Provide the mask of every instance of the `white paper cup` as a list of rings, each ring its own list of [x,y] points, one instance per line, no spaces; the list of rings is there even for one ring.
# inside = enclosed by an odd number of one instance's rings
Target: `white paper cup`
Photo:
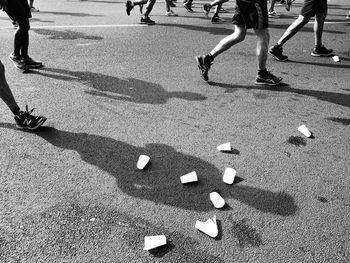
[[[302,125],[298,127],[298,131],[299,131],[304,135],[309,138],[309,136],[310,138],[312,134],[311,133],[307,128],[305,125]]]
[[[184,184],[198,181],[198,177],[195,171],[192,172],[187,174],[186,174],[180,177],[181,183]]]
[[[223,182],[225,182],[227,184],[233,184],[236,174],[236,170],[232,168],[226,168],[223,176]]]
[[[339,62],[340,60],[339,56],[334,56],[332,57],[335,62]]]
[[[231,151],[231,143],[229,142],[227,143],[222,144],[218,146],[217,145],[217,150],[222,152],[227,151]]]
[[[141,170],[144,169],[144,168],[148,163],[150,159],[150,157],[146,155],[140,155],[137,163],[137,168]]]
[[[218,234],[218,228],[215,216],[213,219],[209,219],[205,222],[202,222],[197,220],[195,226],[195,228],[199,230],[213,238],[215,238]]]
[[[221,208],[225,206],[225,200],[221,197],[219,193],[215,192],[211,192],[213,193],[210,193],[210,199],[213,204],[215,208]]]
[[[166,236],[164,235],[159,235],[155,236],[146,236],[144,237],[144,241],[145,245],[143,250],[148,250],[156,248],[161,246],[166,245],[167,241],[166,240]]]

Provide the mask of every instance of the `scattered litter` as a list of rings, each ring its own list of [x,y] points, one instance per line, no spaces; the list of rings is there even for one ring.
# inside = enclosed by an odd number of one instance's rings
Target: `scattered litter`
[[[195,228],[199,230],[213,238],[215,238],[218,234],[218,228],[217,223],[215,215],[213,219],[208,219],[206,222],[202,222],[197,220],[195,226]]]
[[[302,125],[298,127],[298,131],[299,131],[304,135],[309,138],[310,137],[312,136],[311,132],[309,131],[305,125]]]
[[[336,56],[336,55],[332,57],[335,62],[339,62],[340,60],[339,56]]]
[[[141,170],[144,169],[144,168],[148,163],[150,159],[150,157],[146,155],[140,155],[137,163],[137,168]]]
[[[213,193],[210,193],[210,199],[213,204],[215,208],[221,208],[225,206],[225,200],[221,197],[219,193],[215,192],[211,192]]]
[[[236,174],[236,170],[232,168],[226,168],[223,176],[223,182],[225,182],[227,184],[233,184]]]
[[[223,152],[231,151],[231,144],[229,141],[228,143],[222,144],[218,146],[217,145],[217,150]]]
[[[156,236],[146,236],[144,237],[144,241],[145,245],[143,250],[150,250],[161,246],[166,245],[167,241],[166,240],[166,236],[164,235],[158,235]]]
[[[93,222],[97,219],[94,218],[91,218],[90,221]]]
[[[187,174],[186,174],[180,177],[181,182],[182,184],[194,182],[198,181],[198,177],[195,171],[192,172]]]

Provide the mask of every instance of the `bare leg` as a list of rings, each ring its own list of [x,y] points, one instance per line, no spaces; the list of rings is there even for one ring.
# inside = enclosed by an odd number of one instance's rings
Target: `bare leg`
[[[257,45],[256,53],[258,62],[258,69],[261,70],[265,70],[266,68],[266,64],[268,51],[269,39],[269,33],[267,28],[265,29],[256,29],[254,30],[258,38]]]
[[[10,89],[5,77],[5,70],[4,65],[3,65],[0,60],[0,97],[11,110],[17,108],[19,112],[19,108]]]
[[[269,11],[269,12],[273,12],[274,11],[275,1],[277,0],[271,0]]]
[[[299,17],[290,25],[282,36],[277,43],[280,46],[284,45],[287,41],[295,35],[302,27],[308,23],[310,19],[309,17],[305,17],[301,15],[299,15]]]
[[[314,31],[315,41],[315,45],[320,46],[322,45],[322,36],[325,19],[327,15],[327,13],[319,13],[315,15]]]
[[[232,47],[234,45],[244,40],[246,35],[246,29],[244,26],[240,25],[235,25],[235,29],[234,33],[222,39],[216,46],[209,54],[213,56],[214,58],[225,51]]]

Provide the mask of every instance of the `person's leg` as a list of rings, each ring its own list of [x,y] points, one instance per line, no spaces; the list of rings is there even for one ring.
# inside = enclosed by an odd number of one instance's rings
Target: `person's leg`
[[[317,46],[321,46],[322,44],[322,37],[324,24],[327,14],[328,13],[317,13],[315,16],[314,31],[315,41],[315,45]]]
[[[149,15],[151,12],[156,1],[157,0],[148,0],[147,3],[146,8],[146,12],[144,13],[144,17],[149,17]]]
[[[19,47],[19,55],[23,56],[21,57],[26,57],[28,56],[29,40],[29,31],[30,27],[29,20],[27,19],[22,19],[18,21],[18,25],[19,25],[18,29],[15,35],[15,54],[17,54],[16,51],[16,46]]]
[[[3,65],[0,60],[0,97],[12,112],[16,115],[18,115],[20,110],[20,109],[17,104],[11,90],[6,80],[5,73],[5,69],[4,65]]]
[[[269,9],[269,13],[274,11],[274,8],[276,0],[271,0],[270,6]]]
[[[209,54],[210,55],[214,58],[218,56],[220,54],[232,47],[232,46],[237,44],[245,39],[246,33],[246,29],[244,25],[235,25],[235,28],[234,33],[222,39],[214,48]]]
[[[282,46],[291,38],[305,25],[309,22],[310,18],[311,17],[304,17],[303,15],[299,15],[297,19],[290,25],[282,36],[278,41],[277,44],[280,46]]]
[[[204,56],[196,56],[196,60],[201,74],[204,80],[208,81],[208,72],[210,68],[211,64],[214,60],[214,58],[228,49],[234,45],[244,40],[246,35],[246,30],[245,25],[239,25],[235,24],[235,28],[234,33],[228,36],[223,39],[215,46],[213,50],[206,55]]]
[[[30,6],[32,9],[34,1],[34,0],[30,0]]]
[[[282,78],[274,76],[273,74],[268,71],[267,72],[266,64],[268,51],[269,39],[269,33],[267,28],[263,28],[265,29],[254,29],[258,39],[256,52],[258,63],[258,73],[255,82],[255,84],[262,85],[278,85],[282,80]]]

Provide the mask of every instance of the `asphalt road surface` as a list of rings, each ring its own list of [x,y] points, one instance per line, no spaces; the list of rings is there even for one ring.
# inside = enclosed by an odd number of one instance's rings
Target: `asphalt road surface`
[[[174,10],[179,17],[165,17],[165,1],[157,2],[150,17],[158,23],[153,26],[140,25],[140,11],[136,8],[127,17],[124,1],[103,0],[99,1],[36,0],[34,4],[41,11],[32,15],[30,37],[30,56],[43,61],[46,67],[28,74],[19,73],[7,58],[13,47],[14,28],[5,13],[0,13],[0,58],[6,68],[7,79],[20,106],[35,107],[34,113],[48,117],[47,125],[34,133],[17,130],[11,114],[4,103],[0,104],[0,262],[220,262],[285,262],[350,263],[350,83],[350,22],[344,18],[350,9],[348,0],[329,0],[329,12],[323,35],[324,44],[335,51],[342,61],[336,63],[330,58],[316,58],[309,55],[314,45],[313,20],[283,47],[290,62],[278,62],[269,57],[268,69],[285,79],[280,87],[262,87],[253,85],[256,74],[256,37],[250,29],[245,41],[217,57],[209,74],[210,82],[206,83],[200,77],[194,57],[208,52],[225,36],[234,31],[230,21],[234,7],[233,0],[223,6],[230,12],[222,13],[223,23],[214,25],[202,12],[203,1],[194,1],[194,14],[187,13],[179,0]],[[275,43],[299,13],[303,1],[297,0],[288,13],[282,5],[275,8],[282,16],[270,20],[271,45]],[[215,215],[219,223],[219,236],[214,240],[194,228],[196,220],[205,221]],[[146,235],[167,235],[167,245],[153,251],[142,251]],[[215,209],[209,199],[209,193],[215,190],[227,201],[224,209]],[[221,180],[226,166],[238,170],[234,185],[226,185]],[[181,185],[180,176],[195,170],[200,178],[197,184]],[[151,156],[150,164],[142,171],[135,167],[140,154]],[[314,133],[314,139],[305,138],[297,129],[303,123]],[[216,146],[229,141],[234,149],[229,153],[217,152]]]

